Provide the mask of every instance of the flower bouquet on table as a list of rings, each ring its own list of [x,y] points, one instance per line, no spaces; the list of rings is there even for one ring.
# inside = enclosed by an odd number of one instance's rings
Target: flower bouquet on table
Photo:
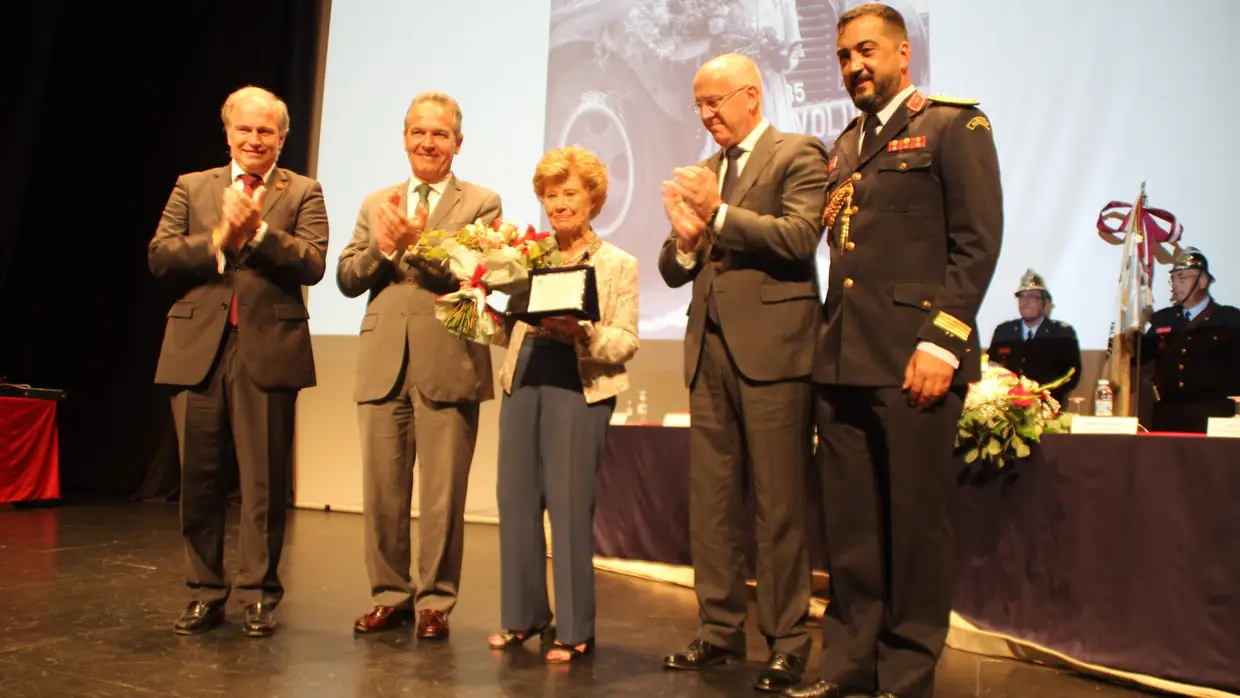
[[[489,226],[479,220],[457,231],[434,230],[424,232],[408,250],[404,258],[411,264],[422,264],[445,271],[460,283],[460,289],[440,296],[435,301],[435,317],[453,334],[476,343],[489,344],[501,326],[501,319],[486,303],[487,296],[492,290],[511,295],[527,286],[530,269],[546,267],[560,262],[561,256],[555,238],[546,232],[536,232],[532,225],[522,228],[497,218]]]
[[[1027,457],[1031,451],[1030,443],[1039,443],[1042,434],[1064,432],[1070,415],[1060,415],[1060,404],[1051,395],[1051,391],[1066,383],[1075,369],[1054,381],[1040,385],[999,365],[992,365],[985,354],[982,358],[983,372],[981,380],[970,385],[958,427],[956,447],[963,450],[966,464],[979,460],[1002,469],[1010,460]]]

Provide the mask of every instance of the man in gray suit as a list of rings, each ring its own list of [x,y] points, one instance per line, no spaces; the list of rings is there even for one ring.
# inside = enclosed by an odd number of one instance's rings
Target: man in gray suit
[[[272,612],[284,593],[277,571],[282,549],[297,390],[315,385],[316,379],[302,286],[318,284],[324,274],[329,225],[319,182],[275,166],[290,123],[285,104],[265,89],[246,87],[228,97],[221,114],[233,161],[228,166],[179,176],[148,249],[149,270],[183,291],[170,310],[154,381],[177,387],[172,402],[182,468],[181,525],[186,544],[188,585],[196,596],[173,627],[178,634],[198,634],[219,625],[230,589],[223,570],[226,500],[224,465],[226,450],[234,447],[242,496],[237,593],[245,606],[244,635],[266,637],[276,630]]]
[[[810,460],[813,339],[820,318],[814,257],[820,238],[827,175],[826,148],[819,139],[776,131],[762,115],[762,83],[757,66],[747,57],[731,54],[715,58],[702,67],[694,80],[695,108],[721,150],[697,166],[677,169],[674,181],[665,184],[662,198],[673,228],[660,253],[659,270],[671,288],[693,282],[685,345],[685,380],[689,388],[691,413],[690,540],[702,625],[693,644],[663,660],[668,668],[696,670],[744,656],[747,593],[743,571],[744,482],[756,494],[758,621],[772,653],[754,688],[776,693],[798,682],[812,645],[806,626],[812,580],[806,542],[806,479]]]
[[[354,623],[355,633],[373,633],[405,625],[417,617],[417,636],[426,639],[446,638],[449,630],[447,617],[456,603],[462,561],[466,488],[476,440],[480,402],[494,398],[490,347],[460,339],[449,333],[433,315],[433,299],[459,287],[446,273],[405,258],[405,251],[426,229],[456,230],[479,219],[488,224],[502,213],[498,194],[454,177],[451,167],[462,141],[460,106],[446,94],[430,92],[416,96],[405,116],[404,144],[411,167],[411,179],[369,195],[361,207],[353,236],[340,257],[336,283],[348,298],[368,293],[367,309],[362,322],[355,390],[362,443],[366,561],[374,607]],[[420,464],[418,581],[411,583],[410,515],[415,457]]]

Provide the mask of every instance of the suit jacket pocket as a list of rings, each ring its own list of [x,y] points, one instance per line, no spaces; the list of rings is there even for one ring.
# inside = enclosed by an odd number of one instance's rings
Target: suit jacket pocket
[[[360,331],[363,332],[371,331],[376,327],[379,316],[377,313],[369,313],[364,316]]]
[[[812,282],[780,282],[762,284],[759,288],[759,298],[764,303],[775,303],[799,299],[815,299],[819,298]]]
[[[304,306],[295,304],[277,304],[275,307],[275,315],[278,320],[290,320],[295,321],[308,319],[308,311]]]
[[[187,319],[192,317],[195,307],[195,303],[191,301],[181,301],[173,304],[170,309],[167,315],[170,318],[183,318]]]
[[[907,151],[895,156],[883,158],[878,163],[879,172],[899,172],[922,171],[928,170],[932,165],[932,153],[926,150]]]
[[[941,288],[941,284],[933,282],[911,282],[896,282],[893,286],[893,300],[895,304],[914,307],[927,311],[932,308],[935,297]]]

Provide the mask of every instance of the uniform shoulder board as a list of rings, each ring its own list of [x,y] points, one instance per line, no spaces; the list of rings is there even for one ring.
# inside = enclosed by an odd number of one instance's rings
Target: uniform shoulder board
[[[960,98],[939,94],[929,95],[925,98],[933,102],[958,106],[977,106],[981,101],[965,98]]]

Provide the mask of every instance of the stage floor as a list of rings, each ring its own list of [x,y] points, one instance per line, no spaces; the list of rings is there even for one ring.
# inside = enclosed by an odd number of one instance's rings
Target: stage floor
[[[350,624],[370,607],[363,561],[361,516],[297,510],[291,513],[282,569],[287,594],[276,615],[281,627],[273,639],[253,640],[239,635],[239,610],[230,603],[228,623],[196,638],[174,636],[170,625],[190,598],[181,578],[182,557],[175,504],[73,504],[54,509],[0,511],[0,696],[73,696],[80,698],[127,696],[304,696],[316,698],[387,696],[761,696],[749,687],[766,657],[764,642],[751,625],[748,662],[696,674],[662,670],[661,655],[688,644],[698,621],[692,590],[601,572],[597,574],[598,644],[594,657],[572,667],[546,665],[532,643],[524,651],[492,652],[485,638],[498,628],[498,534],[494,525],[468,525],[461,599],[451,618],[452,638],[444,643],[418,642],[410,629],[355,639]],[[1114,698],[1144,694],[1030,664],[977,657],[948,649],[941,661],[936,698],[1040,696]],[[235,540],[229,538],[228,565],[233,570]],[[809,670],[816,670],[817,647]]]

